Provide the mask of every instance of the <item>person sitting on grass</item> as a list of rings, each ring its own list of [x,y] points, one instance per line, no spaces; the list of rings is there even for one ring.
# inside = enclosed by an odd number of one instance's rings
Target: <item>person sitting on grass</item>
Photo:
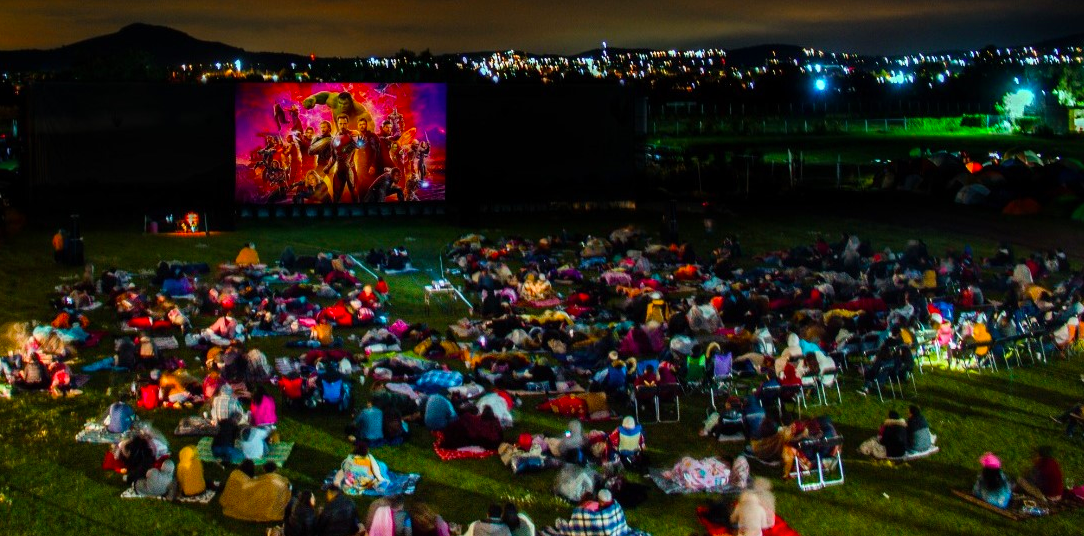
[[[274,428],[277,423],[277,413],[274,398],[267,394],[266,390],[262,384],[259,384],[255,387],[250,407],[253,425],[259,427]]]
[[[221,492],[220,503],[223,508],[223,515],[236,519],[260,522],[279,522],[283,520],[291,497],[289,480],[277,473],[277,466],[272,463],[264,464],[264,473],[257,476],[255,466],[251,460],[245,460],[237,469],[231,472]]]
[[[223,462],[232,464],[241,462],[245,457],[243,452],[235,446],[239,433],[239,427],[233,418],[218,421],[217,426],[217,431],[212,441],[211,451],[214,456]]]
[[[326,487],[326,495],[327,503],[321,511],[316,522],[316,534],[323,536],[352,536],[359,532],[359,528],[363,528],[360,522],[355,502],[342,492],[338,486],[333,484]]]
[[[624,467],[632,469],[640,469],[646,466],[645,454],[645,442],[642,429],[632,416],[625,416],[621,425],[612,432],[609,437],[610,446],[617,454]]]
[[[503,510],[498,504],[491,504],[488,508],[486,519],[476,521],[470,524],[466,532],[466,536],[511,536],[511,532],[508,526],[504,522],[502,518]]]
[[[880,459],[889,458],[902,458],[908,450],[908,437],[907,422],[894,410],[890,410],[887,419],[882,423],[877,437],[869,439],[860,446],[859,451],[865,455]]]
[[[425,404],[424,419],[425,426],[430,430],[437,431],[442,430],[451,424],[457,417],[456,412],[451,402],[445,397],[439,394],[434,394],[429,396]]]
[[[287,506],[285,514],[285,521],[283,529],[284,536],[316,536],[316,521],[315,496],[311,491],[303,490],[293,497]]]
[[[519,511],[515,504],[510,502],[505,504],[501,518],[504,523],[508,528],[512,536],[536,536],[536,529],[534,523],[527,515]]]
[[[359,495],[371,490],[381,493],[385,490],[390,481],[387,477],[387,467],[370,454],[368,441],[360,440],[355,444],[354,453],[344,460],[334,478],[335,485],[348,495]]]
[[[134,489],[140,496],[157,497],[162,497],[174,490],[175,463],[167,458],[158,469],[153,467],[146,472],[145,476],[134,483]]]
[[[1078,427],[1084,426],[1084,403],[1078,403],[1073,406],[1057,417],[1051,417],[1055,422],[1065,426],[1065,436],[1068,438],[1073,438]]]
[[[240,448],[245,459],[255,460],[260,459],[268,454],[268,446],[267,439],[271,432],[270,428],[262,427],[245,427],[240,434]]]
[[[907,451],[908,455],[924,453],[931,451],[936,444],[937,436],[932,434],[927,421],[922,412],[920,407],[912,404],[909,408],[909,415],[907,421],[908,446]]]
[[[236,396],[234,396],[233,388],[228,384],[223,384],[219,389],[218,394],[211,400],[210,417],[213,424],[230,419],[237,421],[242,421],[245,413],[243,408]]]
[[[260,260],[254,244],[255,243],[249,242],[242,247],[235,259],[235,264],[242,267],[260,264]]]
[[[546,529],[543,533],[548,535],[565,536],[640,535],[645,534],[628,526],[623,509],[619,504],[615,502],[610,491],[603,489],[598,492],[596,501],[586,501],[574,510],[569,520],[558,519],[554,526]]]
[[[1065,490],[1065,485],[1062,471],[1059,463],[1053,456],[1052,448],[1046,445],[1038,447],[1033,461],[1033,465],[1027,474],[1018,479],[1018,486],[1028,494],[1038,499],[1052,502],[1061,500]]]
[[[366,406],[356,417],[354,421],[354,430],[353,435],[356,441],[364,441],[369,445],[382,445],[384,441],[384,416],[382,410],[369,401]]]
[[[980,459],[982,470],[972,489],[972,494],[978,498],[998,508],[1004,509],[1009,506],[1012,496],[1012,491],[1010,483],[1001,469],[1001,462],[992,452],[987,452]]]

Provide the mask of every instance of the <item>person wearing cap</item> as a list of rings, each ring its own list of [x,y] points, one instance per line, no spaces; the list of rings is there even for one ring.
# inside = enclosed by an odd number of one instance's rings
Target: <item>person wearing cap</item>
[[[992,452],[987,452],[979,458],[982,470],[972,489],[972,494],[978,498],[998,508],[1007,508],[1012,498],[1012,492],[1010,484],[1001,468],[1001,462]]]
[[[622,424],[609,435],[610,446],[618,455],[623,465],[628,468],[641,468],[645,466],[644,452],[646,448],[642,428],[635,420],[634,416],[624,416]]]

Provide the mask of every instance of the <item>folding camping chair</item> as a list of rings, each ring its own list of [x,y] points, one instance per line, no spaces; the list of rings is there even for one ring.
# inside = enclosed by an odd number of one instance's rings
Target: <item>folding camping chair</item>
[[[838,369],[832,369],[825,371],[822,370],[818,377],[817,383],[821,400],[824,405],[829,405],[826,393],[827,389],[834,387],[837,393],[837,397],[840,404],[842,404],[842,398],[840,384],[840,375]]]
[[[907,359],[903,354],[897,354],[894,369],[890,377],[890,382],[894,379],[900,391],[900,397],[902,400],[904,391],[902,384],[902,379],[910,378],[916,396],[918,395],[917,390],[917,385],[914,374],[915,363],[915,359]],[[899,352],[910,351],[905,347],[897,351]]]
[[[843,484],[845,479],[842,458],[842,435],[829,438],[812,438],[799,441],[798,448],[801,452],[809,454],[806,458],[795,456],[795,470],[791,476],[796,476],[799,487],[802,491],[813,491],[822,489],[826,487]]]
[[[664,423],[675,423],[680,421],[680,396],[683,390],[679,384],[664,384],[658,386],[655,401],[655,406],[657,418],[657,422]],[[671,420],[664,419],[661,413],[661,409],[664,403],[668,404],[672,402],[675,409],[675,417]]]
[[[732,353],[728,352],[724,354],[714,354],[712,361],[712,374],[709,386],[709,394],[712,408],[718,412],[718,406],[716,400],[717,394],[721,393],[723,397],[729,396],[734,390],[734,382],[733,357]]]
[[[660,422],[658,399],[658,386],[649,386],[642,385],[634,387],[629,395],[634,407],[634,415],[638,423],[652,422],[644,420],[641,415],[641,406],[654,408],[655,416],[654,422]]]
[[[802,409],[806,406],[805,393],[805,386],[801,384],[796,385],[787,385],[781,386],[779,399],[780,413],[780,418],[782,421],[782,406],[788,402],[794,402],[798,418],[800,419],[802,414]]]

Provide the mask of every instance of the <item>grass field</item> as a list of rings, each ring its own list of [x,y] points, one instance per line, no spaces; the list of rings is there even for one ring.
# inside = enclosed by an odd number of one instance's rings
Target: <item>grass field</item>
[[[1007,372],[974,374],[930,370],[918,378],[918,395],[904,402],[880,402],[854,394],[855,377],[845,378],[843,404],[809,410],[813,415],[831,415],[845,438],[847,484],[812,493],[801,493],[793,483],[782,483],[776,469],[753,468],[776,483],[779,513],[804,535],[859,535],[1078,534],[1084,511],[1015,523],[952,498],[950,488],[969,488],[977,472],[977,458],[988,449],[999,453],[1011,477],[1023,471],[1036,444],[1053,444],[1068,479],[1084,484],[1084,450],[1079,442],[1067,442],[1048,417],[1081,399],[1084,364],[1080,359]],[[224,518],[216,501],[207,506],[118,498],[125,485],[118,476],[99,469],[106,447],[73,442],[73,437],[86,419],[99,416],[132,379],[130,374],[97,373],[81,397],[57,400],[36,393],[0,401],[0,525],[6,534],[263,534],[266,526]],[[152,235],[84,218],[87,258],[101,269],[113,265],[133,271],[151,268],[161,259],[217,263],[232,259],[243,242],[254,241],[265,260],[273,260],[287,244],[303,255],[323,250],[359,251],[402,244],[410,249],[419,273],[388,277],[394,296],[392,315],[440,328],[465,314],[464,308],[443,302],[427,317],[422,302],[422,286],[436,275],[437,251],[459,235],[475,231],[491,237],[517,235],[535,238],[563,229],[604,234],[631,222],[650,232],[657,228],[658,215],[623,213],[589,218],[539,214],[510,217],[481,229],[465,229],[437,220],[393,220],[241,222],[238,231],[203,237]],[[832,212],[743,208],[732,218],[717,222],[715,235],[705,235],[695,217],[683,220],[683,234],[705,254],[727,233],[738,236],[748,254],[810,242],[816,232],[833,235],[850,230],[872,240],[876,248],[901,249],[908,238],[922,236],[936,253],[972,244],[977,256],[991,255],[998,240],[1015,241],[1019,253],[1060,243],[1068,248],[1075,267],[1084,262],[1084,243],[1079,240],[1081,226],[1060,220],[1036,219],[1014,220],[977,211],[934,215],[872,207],[845,217]],[[422,473],[415,498],[429,502],[448,520],[466,524],[480,517],[489,502],[512,500],[544,527],[572,509],[550,494],[554,471],[514,478],[497,460],[440,462],[431,449],[431,438],[422,430],[401,447],[376,449],[375,455],[396,471]],[[55,285],[80,272],[53,264],[49,247],[50,226],[32,224],[0,244],[0,323],[53,318],[47,302]],[[283,472],[298,487],[314,489],[350,450],[342,432],[345,416],[279,409],[282,437],[298,442]],[[903,411],[908,403],[922,404],[943,449],[936,457],[891,468],[873,464],[856,454],[858,443],[873,435],[891,407]],[[683,456],[734,455],[741,445],[716,443],[696,436],[707,402],[701,395],[682,399],[682,423],[645,426],[650,454],[656,466],[671,465]],[[631,524],[659,535],[702,534],[693,510],[710,496],[665,496],[652,487],[648,503],[627,512]],[[565,428],[563,420],[529,409],[536,401],[527,399],[511,435],[526,431],[554,434]],[[140,414],[168,434],[185,411],[160,410]],[[289,354],[279,339],[263,339],[255,343],[271,357]],[[86,363],[108,354],[105,346],[83,352],[79,359]],[[95,326],[116,329],[110,313],[95,313]],[[196,440],[170,437],[173,453]],[[222,481],[227,474],[212,465],[204,466],[210,477]],[[617,422],[596,426],[609,432]]]

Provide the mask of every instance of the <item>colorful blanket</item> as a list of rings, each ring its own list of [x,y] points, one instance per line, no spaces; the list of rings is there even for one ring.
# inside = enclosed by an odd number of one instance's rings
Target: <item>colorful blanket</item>
[[[283,467],[293,448],[295,442],[277,442],[269,445],[268,452],[263,458],[253,460],[255,465],[259,466],[269,461],[275,462],[279,467]],[[218,462],[219,460],[212,454],[211,449],[213,438],[209,437],[203,437],[196,446],[201,460],[207,462]]]
[[[649,470],[649,476],[665,494],[683,494],[703,492],[716,493],[724,493],[736,490],[729,484],[730,468],[727,464],[715,458],[706,458],[699,460],[684,456],[671,470],[653,469]]]
[[[421,474],[409,473],[398,473],[387,471],[384,476],[389,480],[388,484],[379,490],[375,489],[369,489],[364,491],[361,495],[378,497],[383,496],[411,495],[414,493],[417,483],[421,478]],[[324,484],[327,485],[334,483],[335,478],[337,471],[333,471],[324,479]],[[352,494],[348,490],[346,494]]]
[[[523,302],[527,307],[546,309],[555,307],[561,304],[562,300],[556,297],[546,299],[525,301]]]
[[[88,420],[84,425],[82,430],[74,437],[77,442],[83,442],[99,444],[113,444],[121,440],[125,435],[125,433],[112,433],[107,430],[105,425],[99,420]]]
[[[697,517],[699,521],[707,530],[710,536],[729,536],[737,533],[724,525],[718,525],[706,519],[707,507],[701,506],[697,508]],[[773,527],[762,532],[763,536],[801,536],[798,532],[788,526],[784,520],[776,514],[775,521]]]
[[[175,436],[213,436],[217,434],[218,428],[210,420],[200,416],[187,416],[180,420],[174,432]]]
[[[188,503],[208,504],[216,496],[216,490],[208,489],[201,494],[192,496],[178,496],[173,499],[179,502]],[[168,500],[166,496],[154,496],[142,495],[136,492],[134,487],[129,487],[122,492],[120,497],[130,499],[145,499]]]
[[[433,431],[435,439],[433,447],[435,452],[440,459],[444,461],[463,459],[480,459],[490,457],[498,454],[498,450],[486,450],[479,447],[464,447],[457,449],[446,449],[441,446],[444,440],[444,434],[439,431]]]
[[[537,382],[539,383],[528,384],[528,389],[522,390],[510,390],[509,393],[516,396],[543,395],[581,393],[587,391],[575,381],[570,380],[568,381],[560,381],[556,382],[557,390],[547,390],[549,383]]]
[[[174,336],[165,336],[163,337],[153,337],[152,340],[155,346],[160,350],[175,350],[179,348],[179,342]]]

